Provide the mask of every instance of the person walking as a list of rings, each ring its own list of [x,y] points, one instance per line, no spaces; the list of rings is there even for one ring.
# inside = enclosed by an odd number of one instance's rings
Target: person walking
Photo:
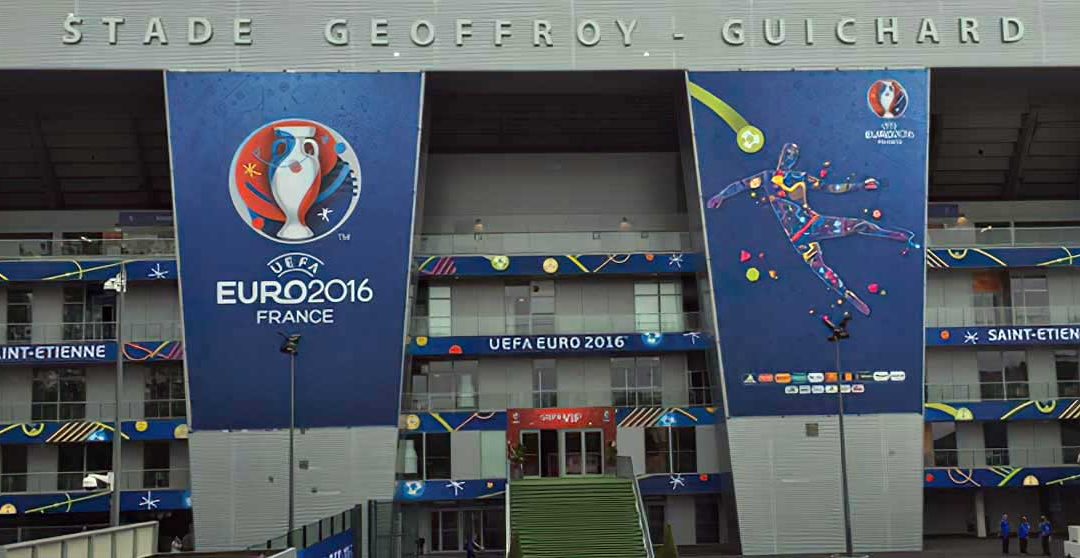
[[[1002,554],[1009,554],[1009,548],[1010,526],[1007,514],[1003,514],[1000,524],[1000,535],[1002,542]]]
[[[466,558],[476,558],[477,555],[476,552],[482,549],[477,538],[476,533],[469,535],[468,540],[466,546]]]
[[[1042,552],[1043,556],[1051,556],[1050,547],[1050,541],[1052,530],[1052,525],[1044,514],[1040,519],[1039,532],[1041,540]]]

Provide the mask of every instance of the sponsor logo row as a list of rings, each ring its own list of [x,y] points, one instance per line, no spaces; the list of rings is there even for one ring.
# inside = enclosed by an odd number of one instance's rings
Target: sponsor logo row
[[[785,372],[769,373],[748,373],[743,375],[742,384],[747,385],[764,385],[772,384],[789,385],[816,384],[845,384],[875,382],[906,382],[906,371],[871,371],[849,372],[809,372],[803,373],[797,372],[789,373]]]

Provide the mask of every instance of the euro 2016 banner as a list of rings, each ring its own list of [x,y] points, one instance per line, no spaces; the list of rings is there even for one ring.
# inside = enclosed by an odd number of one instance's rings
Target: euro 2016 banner
[[[296,424],[301,427],[397,425],[410,245],[414,207],[422,86],[421,74],[168,73],[166,82],[181,290],[193,428],[198,429],[278,428],[289,425],[290,355],[280,352],[284,334],[301,336],[296,362]]]
[[[864,72],[816,72],[688,73],[688,81],[711,277],[713,283],[728,411],[731,416],[834,414],[842,395],[847,413],[921,412],[923,370],[928,80],[926,71],[868,71]],[[849,337],[831,343],[834,327],[846,329]]]

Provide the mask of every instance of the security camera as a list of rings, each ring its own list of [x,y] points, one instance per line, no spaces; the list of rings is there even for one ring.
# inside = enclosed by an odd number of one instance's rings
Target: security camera
[[[105,489],[111,489],[113,482],[113,473],[110,472],[106,474],[97,474],[93,473],[86,475],[83,479],[82,484],[83,488],[88,490]]]

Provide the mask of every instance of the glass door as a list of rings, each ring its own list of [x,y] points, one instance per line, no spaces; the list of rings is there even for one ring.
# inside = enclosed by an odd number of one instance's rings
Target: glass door
[[[569,476],[592,475],[598,475],[603,473],[603,435],[601,430],[565,430],[560,432],[563,469],[563,474]]]
[[[535,430],[530,431],[521,431],[521,445],[524,451],[525,460],[523,470],[523,476],[528,477],[541,477],[540,456],[540,432]]]

